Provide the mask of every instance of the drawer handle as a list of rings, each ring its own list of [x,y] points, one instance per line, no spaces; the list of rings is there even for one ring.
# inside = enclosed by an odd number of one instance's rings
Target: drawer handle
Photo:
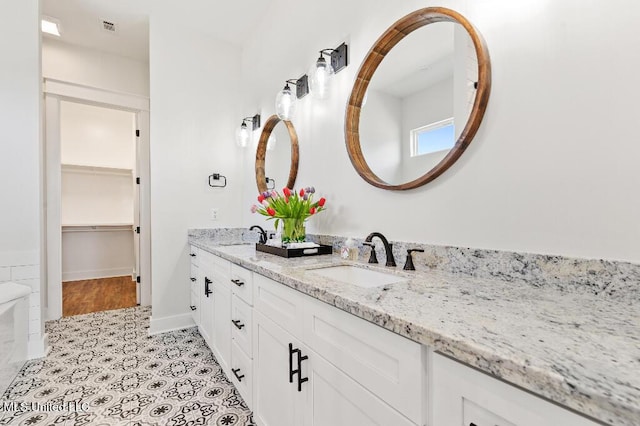
[[[196,280],[196,278],[192,277],[189,279],[193,282],[197,281]]]
[[[239,287],[243,286],[245,283],[242,281],[238,279],[233,279],[230,281]]]
[[[235,326],[237,329],[241,330],[241,329],[246,326],[240,322],[242,321],[238,320],[232,320],[232,322]]]
[[[236,368],[238,369],[232,369],[232,371],[235,376],[240,383],[243,380],[241,379],[245,377],[246,376],[237,374],[240,372],[240,368]]]
[[[190,253],[191,258],[192,257],[196,257],[196,254],[194,253]]]
[[[474,423],[472,422],[468,425],[471,426],[478,426]]]
[[[194,311],[197,309],[196,306],[192,305],[191,304],[190,308],[193,312]]]
[[[209,284],[213,283],[212,282],[211,280],[206,277],[205,278],[205,292],[204,290],[205,296],[209,297],[209,296],[212,292],[213,291],[209,288]]]

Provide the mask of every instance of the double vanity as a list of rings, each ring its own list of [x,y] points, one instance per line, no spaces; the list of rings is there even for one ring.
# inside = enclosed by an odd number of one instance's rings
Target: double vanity
[[[250,408],[259,426],[342,425],[522,425],[640,425],[640,334],[634,307],[593,295],[539,288],[526,283],[473,277],[436,270],[407,271],[371,265],[362,261],[343,261],[337,254],[287,259],[259,252],[248,242],[223,240],[198,232],[190,234],[191,276],[191,306],[195,323],[221,365]]]

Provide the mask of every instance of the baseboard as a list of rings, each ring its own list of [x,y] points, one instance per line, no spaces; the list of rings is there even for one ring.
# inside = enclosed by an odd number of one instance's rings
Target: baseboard
[[[62,272],[62,282],[73,281],[93,279],[116,277],[122,276],[126,276],[131,275],[131,268],[126,267],[120,268],[97,270],[82,271]]]
[[[29,339],[28,343],[27,352],[28,359],[34,359],[46,357],[50,349],[48,342],[48,336],[46,333],[39,339],[35,340]]]
[[[171,316],[158,318],[151,317],[150,322],[149,335],[154,335],[168,332],[187,328],[194,327],[195,324],[191,313],[186,313],[184,314]]]

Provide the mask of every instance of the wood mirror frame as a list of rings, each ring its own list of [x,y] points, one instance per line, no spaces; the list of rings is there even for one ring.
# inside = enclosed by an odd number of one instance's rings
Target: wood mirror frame
[[[377,187],[392,190],[407,190],[421,186],[435,179],[450,167],[462,154],[471,142],[480,125],[487,106],[491,87],[491,71],[489,54],[484,39],[467,19],[453,10],[440,7],[428,7],[413,12],[399,20],[383,33],[369,51],[359,70],[347,105],[345,119],[345,135],[348,154],[355,169],[364,180]],[[473,106],[466,124],[454,146],[441,161],[419,178],[402,184],[389,184],[378,177],[371,169],[364,158],[360,142],[359,128],[361,107],[369,84],[377,68],[391,49],[410,33],[422,27],[437,22],[451,22],[460,24],[465,28],[473,42],[478,60],[478,79],[477,90]]]
[[[260,136],[256,153],[255,169],[256,181],[259,192],[264,192],[268,190],[266,180],[265,167],[265,163],[268,139],[277,124],[281,121],[285,124],[289,135],[291,148],[291,159],[289,175],[286,187],[293,189],[297,176],[299,160],[299,151],[297,134],[293,125],[290,121],[282,120],[275,115],[271,115],[266,122]]]

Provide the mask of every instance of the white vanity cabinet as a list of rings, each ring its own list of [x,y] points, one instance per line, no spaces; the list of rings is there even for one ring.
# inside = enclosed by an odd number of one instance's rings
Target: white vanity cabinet
[[[462,425],[467,426],[530,426],[551,425],[574,426],[595,426],[599,424],[586,418],[476,370],[442,355],[434,354],[431,372],[433,386],[432,405],[434,426]]]
[[[420,345],[302,294],[267,278],[255,274],[254,281],[254,400],[253,407],[255,420],[259,426],[276,425],[333,426],[370,425],[422,425],[425,414],[424,405],[424,357],[426,353]]]
[[[194,317],[203,336],[224,370],[254,414],[257,426],[425,426],[537,426],[541,425],[596,426],[596,422],[430,350],[426,347],[263,276],[204,251],[192,248],[192,291],[199,296]]]

